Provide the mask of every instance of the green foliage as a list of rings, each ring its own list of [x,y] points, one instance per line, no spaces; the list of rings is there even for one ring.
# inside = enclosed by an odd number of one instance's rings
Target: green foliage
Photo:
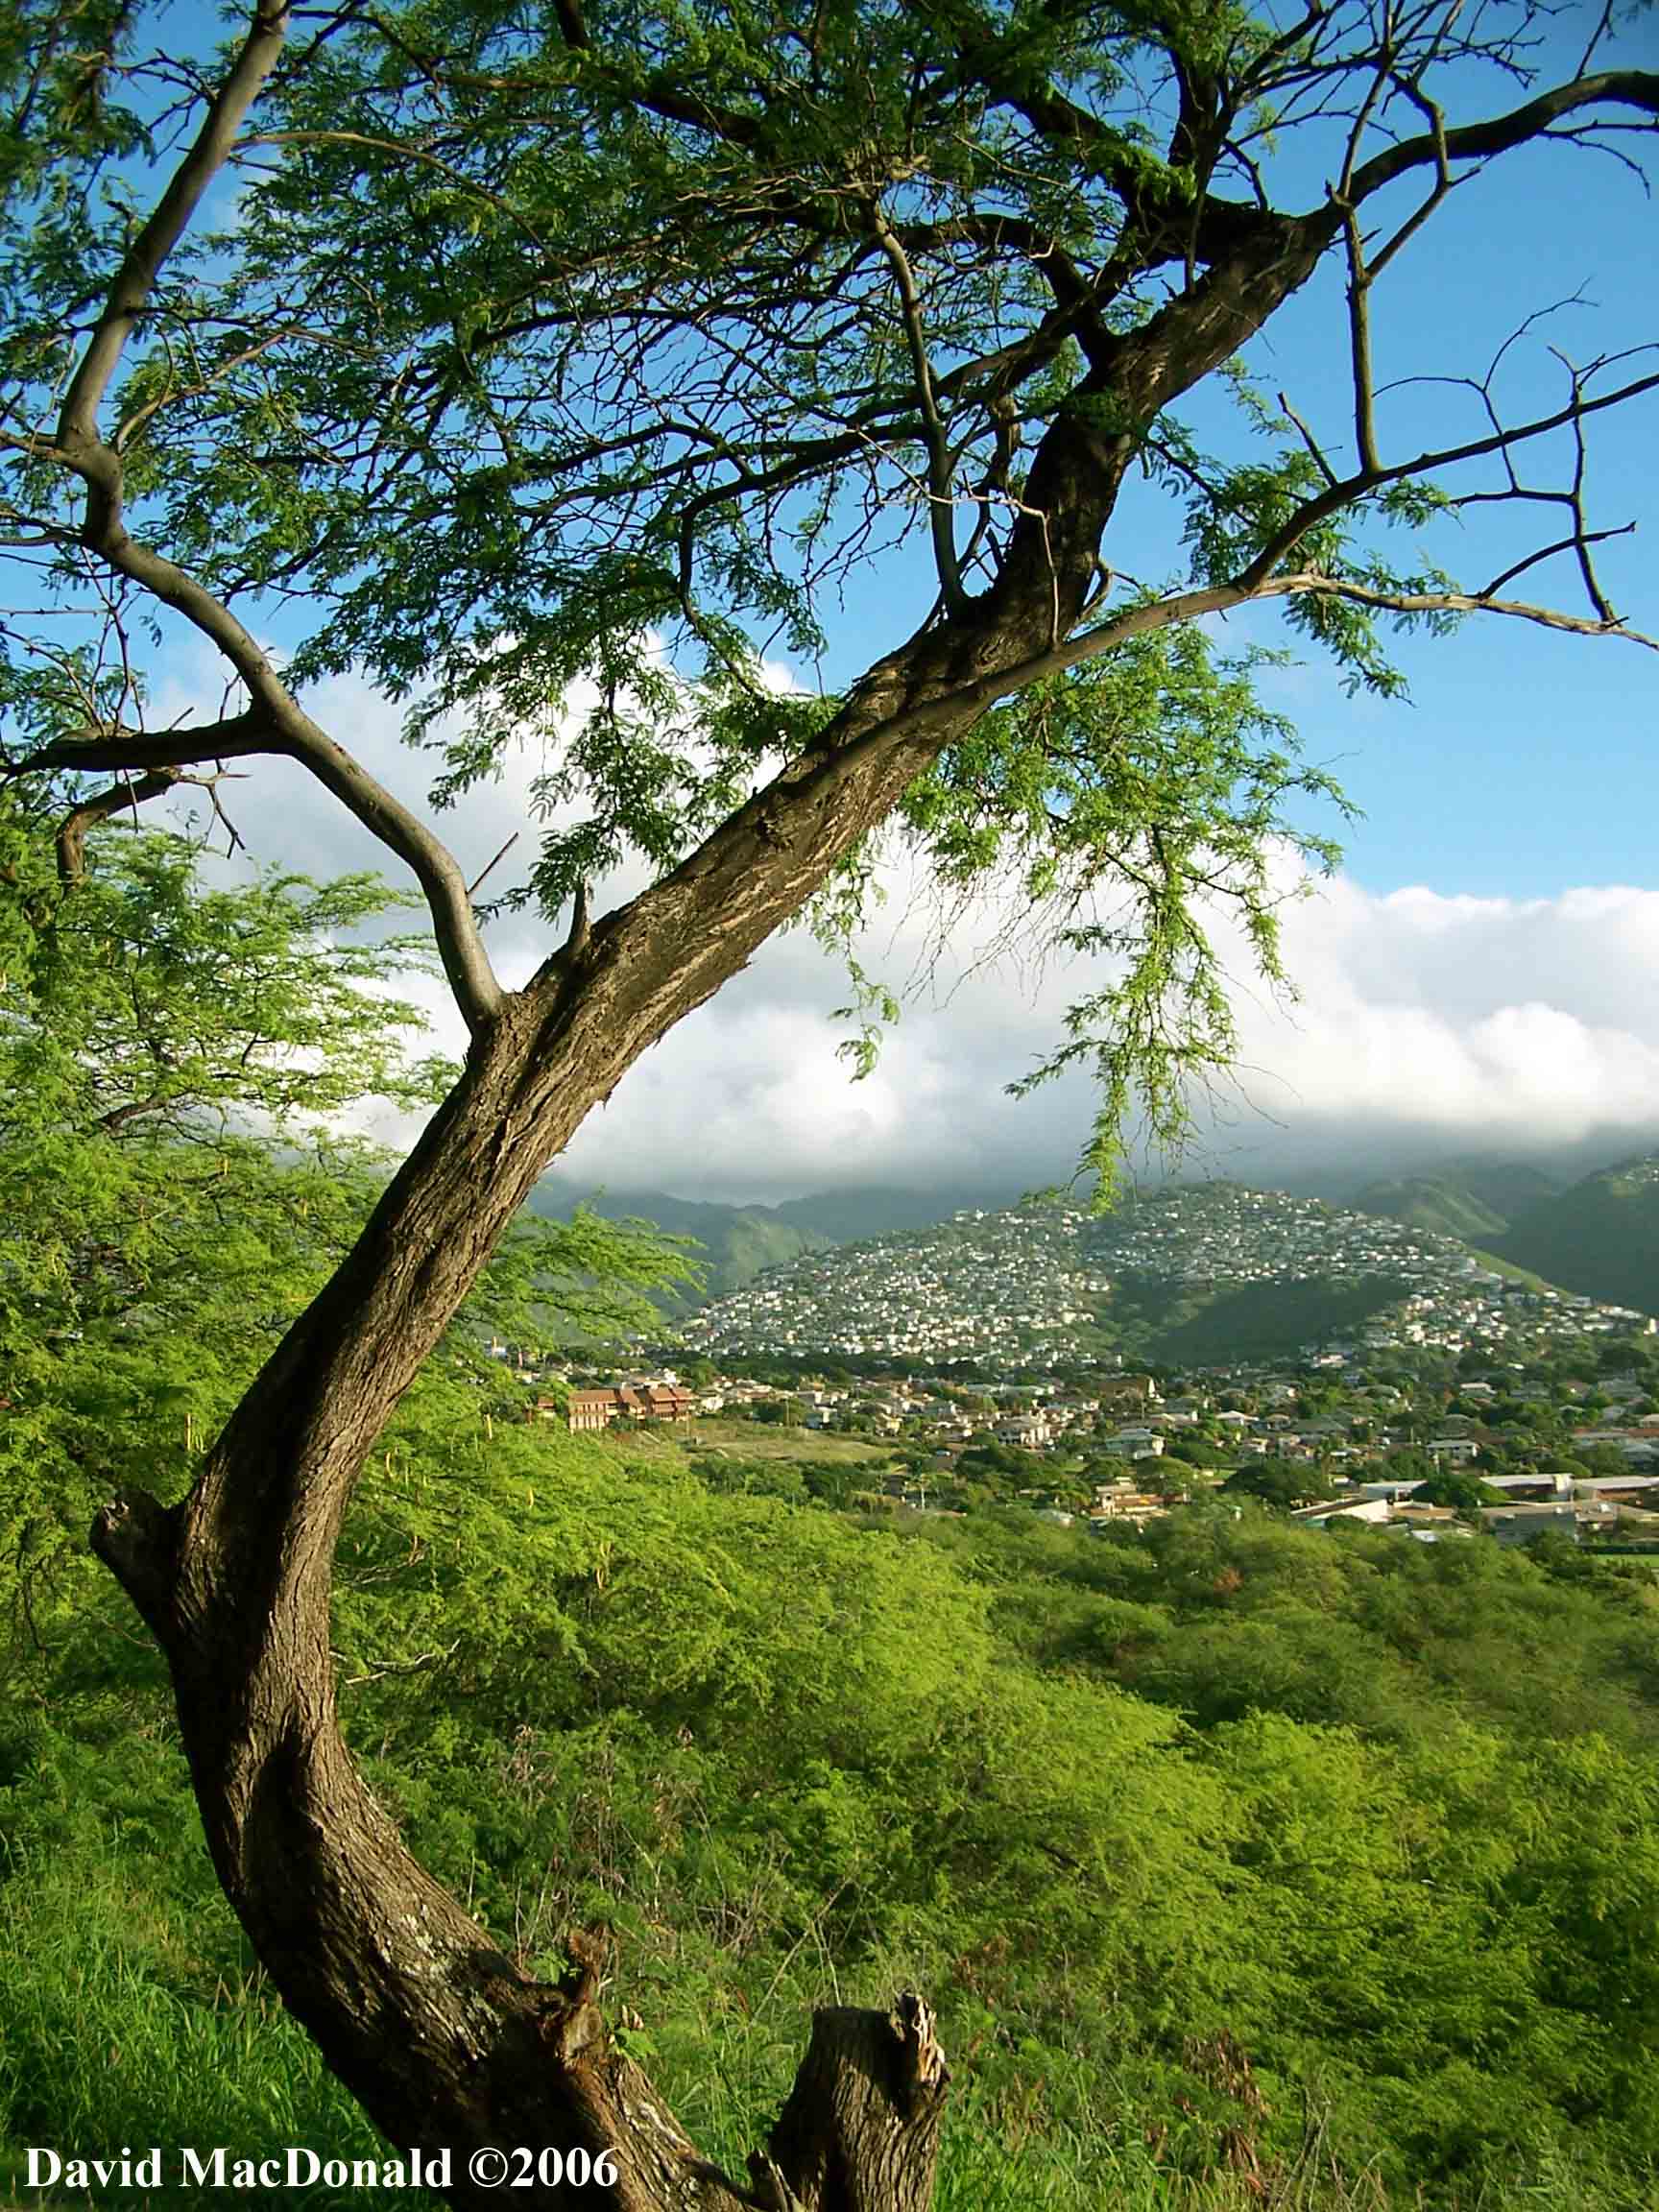
[[[1265,1458],[1257,1463],[1241,1467],[1228,1477],[1222,1487],[1228,1494],[1248,1497],[1285,1510],[1317,1501],[1324,1495],[1325,1479],[1316,1465]]]
[[[439,1073],[403,1051],[415,1011],[383,989],[410,961],[404,941],[352,937],[395,901],[365,878],[321,887],[284,877],[216,890],[201,883],[201,857],[176,837],[113,829],[93,843],[86,878],[63,890],[49,863],[50,839],[10,815],[0,894],[0,1545],[15,1563],[17,1621],[32,1639],[60,1606],[82,1604],[108,1623],[122,1604],[83,1546],[95,1506],[126,1481],[176,1495],[253,1373],[355,1238],[385,1177],[385,1158],[322,1118],[377,1098],[407,1104],[429,1098]],[[650,1317],[643,1293],[685,1271],[680,1254],[653,1235],[579,1211],[571,1221],[520,1223],[445,1340],[444,1371],[468,1373],[495,1412],[517,1415],[523,1395],[481,1351],[492,1328],[538,1342],[572,1331],[603,1334]]]
[[[1335,2212],[1369,2175],[1376,2206],[1562,2203],[1637,2212],[1659,2167],[1643,2082],[1659,2032],[1647,1930],[1659,1902],[1657,1616],[1646,1584],[1476,1546],[1430,1550],[1390,1535],[1344,1537],[1194,1508],[1139,1533],[1095,1537],[994,1512],[898,1532],[689,1473],[652,1437],[587,1441],[520,1423],[485,1435],[471,1385],[440,1372],[418,1387],[351,1512],[335,1607],[345,1716],[376,1793],[497,1937],[549,1967],[571,1926],[607,1926],[619,1944],[609,2004],[643,2017],[651,2063],[699,2141],[735,2162],[785,2093],[813,2001],[880,2001],[902,1979],[938,1998],[957,2076],[941,2205],[966,2212],[994,2162],[1003,2201],[1224,2212],[1227,2143],[1241,2140],[1286,2193],[1315,2126],[1325,2177],[1286,2202]],[[200,1847],[156,1661],[108,1616],[37,1592],[0,1748],[1,1926],[27,1972],[0,1977],[0,2139],[125,2138],[362,2141],[325,2082],[273,2020]],[[91,2069],[71,2017],[121,2056]]]
[[[1498,1254],[1564,1286],[1599,1299],[1624,1304],[1646,1312],[1659,1312],[1659,1165],[1649,1158],[1595,1175],[1557,1195],[1545,1198],[1513,1219],[1504,1237],[1493,1241]]]
[[[1110,957],[1118,978],[1069,1010],[1069,1042],[1013,1089],[1021,1094],[1080,1062],[1093,1068],[1101,1085],[1102,1111],[1083,1166],[1096,1178],[1096,1204],[1105,1209],[1115,1195],[1121,1132],[1138,1102],[1154,1140],[1174,1154],[1190,1130],[1192,1095],[1232,1062],[1234,1032],[1221,958],[1211,938],[1218,909],[1238,918],[1262,975],[1283,990],[1277,908],[1309,886],[1284,863],[1290,852],[1327,871],[1337,857],[1333,844],[1298,829],[1285,805],[1291,796],[1340,799],[1330,780],[1299,760],[1289,726],[1261,707],[1252,679],[1265,656],[1219,657],[1194,626],[1135,637],[1108,661],[1043,683],[982,719],[970,737],[948,749],[905,797],[902,821],[946,885],[960,892],[1002,868],[1015,871],[1023,899],[1049,921],[1057,948]]]
[[[1465,1514],[1474,1513],[1483,1506],[1505,1503],[1505,1494],[1468,1470],[1447,1466],[1435,1469],[1419,1486],[1414,1495],[1414,1502],[1425,1504],[1446,1506]]]
[[[300,876],[268,873],[238,888],[213,891],[201,880],[199,853],[169,832],[124,829],[96,841],[89,874],[65,888],[41,880],[40,843],[19,823],[4,837],[16,881],[8,887],[12,954],[5,974],[6,1104],[0,1141],[16,1142],[21,1114],[75,1127],[192,1140],[210,1118],[283,1138],[365,1097],[407,1107],[435,1104],[455,1072],[438,1061],[409,1062],[404,1039],[424,1026],[420,1010],[379,989],[403,971],[433,966],[426,940],[365,933],[389,910],[412,903],[369,876],[318,885]]]
[[[1165,418],[1147,447],[1152,471],[1187,495],[1185,536],[1196,575],[1218,585],[1279,546],[1297,514],[1315,500],[1330,482],[1325,469],[1308,448],[1304,432],[1234,364],[1228,373],[1233,396],[1265,451],[1238,463],[1201,454],[1184,430]],[[1445,570],[1419,559],[1404,568],[1359,535],[1363,522],[1419,530],[1455,508],[1448,496],[1426,479],[1408,477],[1339,505],[1304,530],[1295,542],[1295,567],[1391,595],[1432,595],[1456,589]],[[1344,671],[1345,688],[1392,698],[1405,695],[1405,679],[1388,657],[1376,617],[1369,608],[1331,591],[1292,597],[1286,612],[1290,624],[1329,652]],[[1461,616],[1432,608],[1392,616],[1394,629],[1448,636]]]

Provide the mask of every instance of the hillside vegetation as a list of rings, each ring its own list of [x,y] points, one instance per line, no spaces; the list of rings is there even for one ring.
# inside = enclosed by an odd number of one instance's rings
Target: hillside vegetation
[[[1111,1314],[1115,1337],[1128,1357],[1178,1367],[1286,1357],[1321,1338],[1352,1334],[1405,1297],[1411,1286],[1403,1278],[1379,1273],[1350,1277],[1319,1275],[1307,1278],[1200,1286],[1138,1275],[1122,1279]]]
[[[1659,1315],[1659,1159],[1648,1158],[1598,1173],[1524,1212],[1492,1246],[1499,1254],[1576,1291]]]
[[[1659,1312],[1659,1159],[1648,1157],[1597,1172],[1562,1190],[1535,1170],[1518,1166],[1458,1166],[1439,1176],[1371,1183],[1352,1202],[1355,1209],[1429,1232],[1462,1238],[1480,1259],[1503,1261],[1570,1291],[1647,1312]]]
[[[734,2156],[789,2084],[804,2008],[923,1985],[937,1999],[958,2076],[939,2200],[943,2212],[1247,2202],[1636,2209],[1659,2181],[1659,2118],[1647,2088],[1658,2045],[1659,1596],[1644,1578],[1560,1557],[1304,1531],[1225,1504],[1102,1539],[1009,1514],[877,1521],[734,1488],[729,1461],[696,1467],[651,1439],[574,1440],[543,1427],[484,1425],[473,1384],[434,1376],[399,1418],[344,1544],[335,1632],[349,1730],[377,1794],[496,1936],[547,1966],[578,1927],[609,1945],[608,2012],[651,2054],[688,2126]],[[363,2124],[268,1999],[203,1852],[157,1661],[129,1634],[121,1599],[69,1541],[36,1522],[7,1546],[3,1616],[13,1624],[0,1747],[0,2141],[301,2141],[340,2153],[367,2143]]]
[[[656,1302],[669,1314],[739,1288],[764,1270],[823,1247],[830,1239],[773,1209],[688,1201],[657,1191],[585,1194],[552,1178],[537,1187],[529,1201],[529,1212],[544,1219],[570,1220],[584,1205],[604,1219],[647,1221],[663,1236],[693,1240],[687,1257],[696,1262],[697,1278],[693,1283],[659,1289]]]
[[[1457,1237],[1476,1244],[1505,1230],[1505,1217],[1463,1187],[1441,1178],[1420,1178],[1380,1182],[1368,1186],[1351,1201],[1357,1210],[1400,1221],[1433,1234]]]

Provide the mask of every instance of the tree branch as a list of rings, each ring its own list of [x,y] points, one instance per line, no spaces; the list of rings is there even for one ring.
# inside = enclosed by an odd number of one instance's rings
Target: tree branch
[[[960,574],[955,544],[950,459],[944,421],[939,414],[920,300],[910,263],[878,203],[870,210],[876,237],[893,271],[912,362],[927,456],[927,488],[930,530],[935,567],[946,611],[959,615],[969,604]]]
[[[474,1035],[498,1014],[502,996],[483,947],[462,870],[439,839],[307,715],[277,677],[266,654],[225,604],[182,569],[130,535],[122,517],[122,456],[99,435],[98,408],[159,273],[232,149],[237,130],[279,56],[288,18],[288,0],[255,0],[252,22],[240,53],[212,100],[201,130],[123,259],[89,342],[69,384],[50,457],[70,469],[88,487],[83,543],[116,570],[178,612],[225,654],[277,743],[245,749],[285,752],[303,762],[371,832],[412,867],[426,896],[444,966],[462,1013]],[[179,765],[178,756],[98,755],[96,749],[52,764],[102,767]],[[218,757],[198,751],[186,758]]]
[[[1578,616],[1542,605],[1499,599],[1488,595],[1452,591],[1421,593],[1396,592],[1349,580],[1311,573],[1278,577],[1255,596],[1286,594],[1337,596],[1363,605],[1407,613],[1491,613],[1582,636],[1622,637],[1659,652],[1659,638],[1634,630],[1617,619]]]
[[[899,715],[862,743],[920,738],[959,711],[964,702],[986,707],[1034,683],[1108,653],[1137,636],[1271,598],[1328,594],[1400,613],[1491,613],[1578,635],[1620,637],[1659,652],[1659,640],[1622,623],[1574,615],[1548,607],[1470,593],[1397,593],[1312,571],[1290,572],[1253,582],[1248,571],[1229,583],[1193,589],[1137,605],[1043,653],[995,672],[949,699],[925,703]]]
[[[1585,398],[1579,382],[1567,406],[1506,430],[1501,425],[1488,435],[1452,446],[1420,452],[1414,458],[1336,481],[1303,504],[1244,571],[1244,580],[1264,581],[1310,529],[1369,493],[1472,460],[1498,454],[1506,456],[1514,446],[1569,425],[1577,425],[1586,416],[1659,389],[1659,373],[1631,380],[1610,392]],[[1496,496],[1535,496],[1516,490]]]
[[[1503,115],[1448,131],[1431,131],[1383,149],[1355,171],[1347,197],[1356,204],[1414,168],[1495,156],[1544,134],[1558,118],[1586,107],[1607,104],[1635,108],[1659,117],[1659,73],[1623,70],[1603,72],[1554,86]]]
[[[288,0],[255,0],[252,23],[238,57],[214,96],[196,139],[125,254],[86,349],[70,382],[60,416],[58,442],[69,453],[99,443],[98,410],[127,342],[164,263],[183,234],[212,180],[229,155],[238,127],[277,61],[289,17]]]
[[[250,711],[208,724],[159,732],[138,732],[120,727],[84,731],[55,739],[4,769],[7,781],[54,770],[87,773],[181,769],[226,759],[264,754],[281,756],[286,750],[274,725],[264,715]]]
[[[135,810],[137,806],[175,788],[179,781],[177,773],[166,768],[146,774],[134,781],[119,781],[80,803],[60,823],[56,837],[57,865],[60,878],[65,885],[80,881],[84,874],[84,847],[86,832],[94,824],[129,807]]]
[[[259,678],[257,703],[246,712],[214,724],[161,733],[107,732],[57,740],[5,770],[7,781],[51,769],[92,772],[164,771],[253,755],[294,758],[309,770],[377,839],[409,864],[426,895],[440,954],[458,1005],[473,1035],[498,1015],[503,997],[485,950],[463,872],[445,846],[421,822],[296,704],[238,621],[185,578],[190,596],[205,602],[215,619],[199,624],[220,642],[230,633],[245,644],[244,659]],[[150,583],[156,569],[181,575],[127,538],[125,547],[143,558],[123,571]],[[172,592],[157,590],[157,595],[179,604]]]

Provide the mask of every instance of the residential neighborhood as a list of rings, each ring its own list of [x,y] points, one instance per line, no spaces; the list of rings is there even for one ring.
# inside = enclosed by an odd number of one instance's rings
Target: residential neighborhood
[[[600,1383],[572,1370],[534,1398],[531,1417],[555,1421],[576,1433],[661,1426],[684,1434],[690,1448],[741,1453],[741,1423],[798,1432],[807,1457],[813,1434],[864,1440],[873,1450],[866,1503],[884,1498],[895,1510],[952,1512],[1021,1502],[1067,1526],[1139,1526],[1207,1500],[1273,1502],[1308,1527],[1386,1527],[1423,1541],[1464,1540],[1483,1530],[1507,1545],[1549,1531],[1572,1541],[1659,1543],[1659,1352],[1633,1336],[1627,1353],[1582,1338],[1580,1353],[1536,1366],[1517,1360],[1490,1367],[1407,1350],[1385,1361],[1359,1347],[1279,1367],[1234,1363],[1180,1375],[1113,1374],[1087,1381],[1021,1372],[975,1383],[929,1373],[804,1375],[787,1384],[698,1360],[695,1375],[669,1367]]]
[[[1371,1351],[1399,1346],[1531,1348],[1556,1335],[1652,1330],[1652,1320],[1482,1262],[1458,1240],[1307,1199],[1216,1183],[1170,1186],[1099,1219],[1068,1203],[1040,1197],[1001,1211],[966,1210],[931,1228],[815,1252],[770,1271],[689,1317],[683,1328],[685,1346],[714,1358],[782,1353],[846,1361],[1116,1365],[1125,1352],[1152,1350],[1161,1316],[1146,1311],[1149,1293],[1166,1320],[1199,1311],[1224,1295],[1262,1291],[1264,1310],[1286,1286],[1330,1286],[1330,1297],[1304,1297],[1302,1315],[1286,1300],[1285,1329],[1306,1332],[1285,1349],[1320,1350],[1356,1318],[1358,1341]]]
[[[673,1326],[633,1371],[489,1347],[522,1367],[530,1416],[579,1433],[663,1431],[709,1464],[743,1460],[746,1435],[772,1431],[772,1458],[843,1439],[863,1471],[845,1487],[867,1507],[939,1515],[1022,1504],[1064,1526],[1120,1530],[1219,1499],[1238,1512],[1265,1504],[1313,1527],[1378,1527],[1422,1541],[1528,1542],[1543,1533],[1599,1544],[1659,1543],[1659,1343],[1651,1316],[1565,1291],[1482,1257],[1456,1239],[1305,1199],[1218,1183],[1166,1188],[1102,1219],[1047,1195],[1000,1210],[965,1209],[931,1228],[820,1251],[769,1271]],[[1269,1353],[1227,1347],[1228,1334],[1260,1334],[1265,1318],[1285,1340]],[[1206,1331],[1225,1347],[1217,1357],[1174,1356]]]

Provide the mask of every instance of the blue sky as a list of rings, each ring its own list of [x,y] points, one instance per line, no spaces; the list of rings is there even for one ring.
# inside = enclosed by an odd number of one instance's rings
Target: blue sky
[[[1341,759],[1341,779],[1367,815],[1346,834],[1349,869],[1372,888],[1422,882],[1440,890],[1539,898],[1583,883],[1653,884],[1659,860],[1659,655],[1621,641],[1574,637],[1494,617],[1471,618],[1452,640],[1406,640],[1400,658],[1411,680],[1412,707],[1347,701],[1329,677],[1312,669],[1286,700],[1315,757]],[[1483,366],[1497,343],[1530,309],[1582,291],[1589,304],[1556,315],[1539,332],[1578,359],[1659,337],[1659,213],[1628,174],[1569,147],[1545,147],[1511,155],[1438,216],[1390,275],[1398,289],[1379,296],[1381,336],[1404,370],[1462,373]],[[1636,536],[1602,548],[1599,566],[1615,607],[1638,627],[1659,631],[1659,392],[1602,417],[1590,432],[1590,495],[1597,523],[1639,522]],[[1315,400],[1320,420],[1340,419],[1342,371],[1327,285],[1279,325],[1278,361]],[[1473,586],[1504,566],[1503,542],[1525,551],[1536,518],[1515,511],[1446,565]],[[1440,425],[1470,420],[1460,395],[1423,391],[1408,396],[1396,413],[1396,438],[1442,444]],[[1586,611],[1571,561],[1559,558],[1512,587],[1515,594]],[[1553,366],[1535,344],[1511,382],[1519,403],[1530,389],[1548,405]],[[1304,374],[1291,339],[1300,325],[1322,325],[1324,378]],[[1527,480],[1546,483],[1567,458],[1564,439],[1541,442]]]

